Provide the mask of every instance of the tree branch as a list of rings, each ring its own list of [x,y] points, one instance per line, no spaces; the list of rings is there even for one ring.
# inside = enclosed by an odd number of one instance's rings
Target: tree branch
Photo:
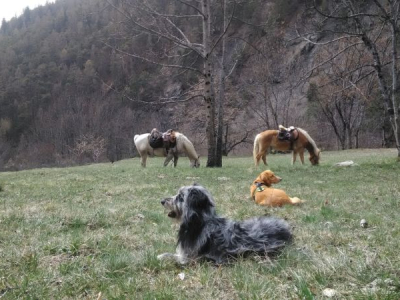
[[[112,46],[109,44],[103,41],[103,44],[113,49],[122,54],[132,57],[137,58],[150,63],[164,67],[176,68],[189,70],[192,71],[193,71],[202,75],[202,73],[200,70],[193,68],[180,65],[165,64],[153,61],[153,60],[147,58],[131,53],[126,52],[117,48],[117,47]]]
[[[354,14],[347,16],[335,16],[328,14],[325,13],[318,9],[318,7],[316,3],[316,0],[314,0],[314,5],[312,8],[316,10],[319,14],[327,18],[333,19],[344,20],[351,19],[357,17],[381,17],[380,15],[374,14],[362,13]]]
[[[136,21],[131,14],[128,14],[111,3],[110,0],[106,0],[109,5],[115,9],[120,13],[128,20],[133,24],[146,31],[153,34],[170,41],[183,47],[192,49],[194,51],[199,55],[203,57],[205,55],[201,52],[195,47],[193,47],[191,43],[188,44],[175,36],[168,33],[169,34],[162,33],[161,31],[155,30]]]
[[[177,1],[188,6],[192,8],[200,14],[203,18],[205,17],[202,11],[197,7],[191,4],[181,0],[175,0]]]
[[[219,36],[214,44],[211,48],[210,53],[212,53],[214,49],[219,42],[222,38],[227,32],[228,28],[229,28],[235,11],[236,3],[235,1],[235,4],[232,10],[232,13],[228,22],[225,28],[224,29],[223,33]]]
[[[328,59],[319,64],[311,69],[305,73],[305,77],[300,78],[300,79],[295,86],[297,86],[303,81],[314,71],[319,68],[328,63],[340,55],[345,52],[352,47],[363,44],[363,42],[356,42],[358,43],[354,43],[346,47],[332,56]]]
[[[178,100],[176,100],[180,97],[163,98],[159,98],[162,99],[177,99],[175,100],[157,101],[146,101],[135,99],[129,96],[124,92],[122,92],[122,93],[115,88],[113,86],[106,83],[100,78],[99,78],[101,82],[111,90],[119,94],[123,97],[132,102],[145,104],[148,105],[153,105],[170,104],[183,103],[199,97],[204,97],[203,95],[199,94],[190,96],[190,97],[184,99]]]

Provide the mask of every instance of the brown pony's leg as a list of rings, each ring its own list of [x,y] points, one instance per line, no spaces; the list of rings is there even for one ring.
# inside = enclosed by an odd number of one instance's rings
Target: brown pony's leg
[[[263,156],[262,157],[262,158],[264,165],[268,165],[266,160],[267,152],[265,152]]]
[[[256,156],[256,162],[255,163],[258,168],[259,164],[261,157],[260,153],[257,153]]]
[[[258,166],[260,161],[260,159],[262,159],[264,164],[267,165],[266,157],[267,153],[265,153],[267,152],[263,153],[260,151],[256,156],[256,166]]]
[[[257,166],[259,165],[260,159],[262,159],[264,164],[264,165],[268,165],[267,162],[266,158],[267,154],[268,147],[266,148],[262,146],[264,145],[261,145],[259,149],[259,151],[256,156],[257,162]]]
[[[299,156],[302,163],[304,166],[304,151],[302,150],[299,151]]]

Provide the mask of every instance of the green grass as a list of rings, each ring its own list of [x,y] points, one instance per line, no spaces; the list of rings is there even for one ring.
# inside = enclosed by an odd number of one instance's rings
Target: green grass
[[[255,168],[251,157],[234,157],[224,159],[224,168],[212,169],[203,167],[191,170],[187,158],[181,158],[177,168],[162,167],[162,159],[148,159],[148,168],[142,169],[138,158],[120,162],[59,169],[38,169],[25,171],[0,173],[0,299],[96,299],[100,292],[103,299],[323,299],[323,289],[330,288],[337,291],[336,299],[400,299],[400,179],[400,164],[396,162],[396,150],[355,150],[350,151],[322,153],[321,165],[312,168],[311,164],[290,166],[291,155],[268,155],[269,168],[284,180],[276,186],[308,202],[298,207],[268,208],[255,205],[249,198],[249,185],[264,167]],[[240,259],[233,264],[217,267],[208,262],[180,266],[170,262],[160,262],[155,258],[159,253],[175,251],[177,224],[170,221],[160,203],[161,198],[175,194],[180,186],[195,182],[205,185],[215,197],[217,209],[220,215],[238,220],[261,215],[273,215],[287,219],[294,228],[295,242],[274,260],[258,256]],[[352,159],[358,166],[343,168],[334,167],[333,163]],[[360,219],[367,219],[369,228],[360,228]],[[184,280],[179,279],[178,274],[184,272]]]

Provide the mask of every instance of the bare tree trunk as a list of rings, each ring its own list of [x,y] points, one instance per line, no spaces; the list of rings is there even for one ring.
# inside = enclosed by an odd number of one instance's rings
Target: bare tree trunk
[[[353,147],[353,135],[352,130],[349,126],[347,130],[348,142],[348,149],[352,149]]]
[[[341,150],[345,150],[346,148],[346,129],[347,128],[343,127],[340,138],[339,138],[341,145]]]
[[[208,154],[207,167],[213,167],[217,166],[216,155],[216,139],[215,116],[215,98],[213,93],[212,80],[212,68],[211,45],[210,46],[211,38],[211,31],[210,8],[210,0],[202,0],[203,26],[203,35],[204,57],[204,98],[206,103],[207,111],[207,115],[206,134],[208,145]]]
[[[400,4],[395,1],[391,3],[391,12],[392,18],[391,22],[392,40],[392,100],[393,114],[391,117],[392,125],[393,129],[398,153],[397,154],[397,161],[400,161],[400,120],[399,116],[400,106],[400,89],[398,81],[398,74],[399,74],[397,62],[399,61],[397,47],[398,42],[398,38],[400,33],[398,21],[399,17],[399,9]],[[397,9],[395,8],[397,3]]]
[[[227,156],[228,154],[228,144],[227,146],[228,142],[229,128],[228,124],[223,125],[225,126],[224,137],[222,149],[222,155]]]
[[[391,98],[388,92],[389,89],[385,81],[380,56],[375,43],[368,37],[359,19],[355,18],[357,24],[363,34],[361,39],[366,47],[371,53],[373,55],[374,65],[377,75],[381,94],[384,101],[385,109],[387,110],[394,134],[396,143],[396,147],[398,151],[397,159],[400,163],[400,131],[399,108],[400,103],[397,79],[398,74],[397,63],[399,59],[397,56],[397,40],[399,32],[398,25],[399,10],[395,7],[399,5],[398,1],[394,1],[390,3],[390,14],[385,10],[383,5],[378,0],[374,0],[375,3],[389,21],[392,35],[392,68],[391,72],[392,80],[392,92]]]
[[[220,67],[219,72],[219,92],[218,96],[217,127],[216,155],[216,167],[222,167],[222,157],[223,153],[222,152],[223,134],[224,112],[225,87],[225,54],[226,38],[224,34],[221,41],[221,54],[219,66]],[[223,0],[223,19],[224,17],[223,25],[224,30],[227,25],[226,10],[226,0]]]
[[[355,135],[355,148],[358,149],[359,147],[359,131],[358,129]]]
[[[216,167],[216,143],[215,120],[215,98],[213,93],[212,84],[212,78],[211,71],[212,71],[210,59],[209,57],[205,59],[204,68],[205,73],[204,78],[205,76],[204,87],[204,98],[206,103],[207,109],[207,115],[206,134],[207,140],[208,154],[207,167]]]
[[[224,103],[225,93],[225,79],[224,81],[225,74],[223,66],[222,66],[219,72],[219,91],[218,100],[217,127],[217,131],[216,152],[216,166],[218,167],[222,167],[222,148],[223,126],[224,106],[223,108]]]

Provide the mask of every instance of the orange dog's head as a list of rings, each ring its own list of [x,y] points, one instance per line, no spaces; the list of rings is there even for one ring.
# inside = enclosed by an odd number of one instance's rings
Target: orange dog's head
[[[259,174],[260,175],[256,178],[255,182],[261,182],[268,186],[268,187],[272,185],[272,184],[279,183],[282,179],[274,174],[272,171],[268,170],[266,170]]]

